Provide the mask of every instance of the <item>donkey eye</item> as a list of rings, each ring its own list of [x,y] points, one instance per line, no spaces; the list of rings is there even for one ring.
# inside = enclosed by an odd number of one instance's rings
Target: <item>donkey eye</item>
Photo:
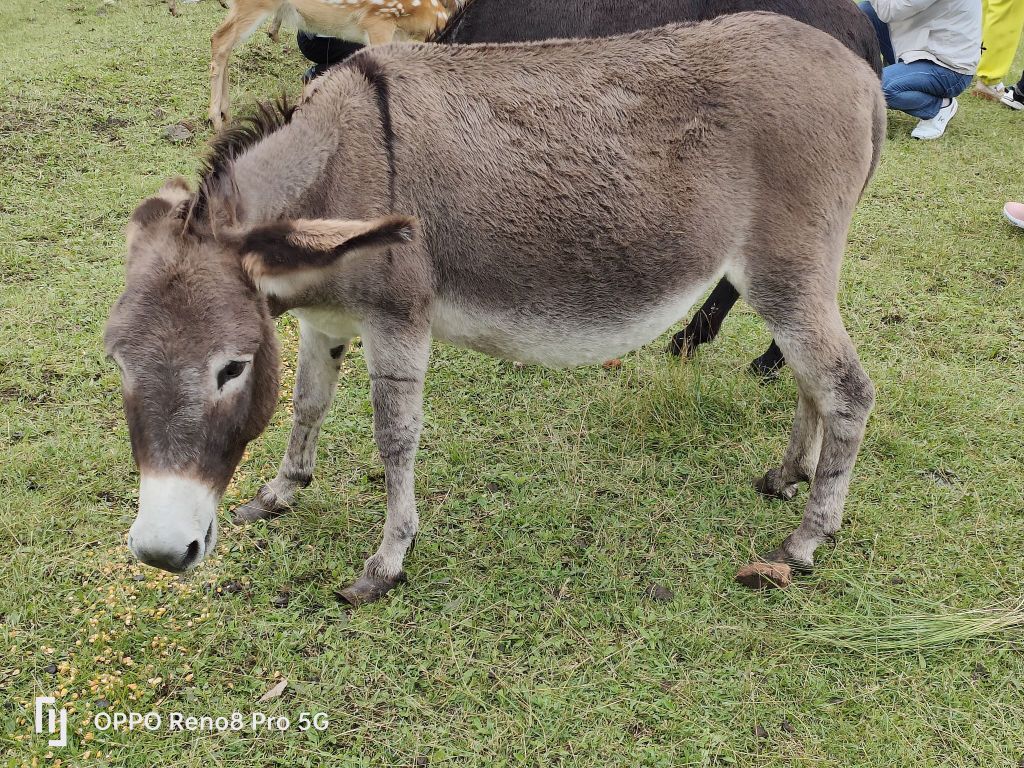
[[[218,389],[222,389],[227,382],[240,376],[244,371],[247,365],[247,361],[239,361],[235,360],[228,363],[217,373],[217,383]]]

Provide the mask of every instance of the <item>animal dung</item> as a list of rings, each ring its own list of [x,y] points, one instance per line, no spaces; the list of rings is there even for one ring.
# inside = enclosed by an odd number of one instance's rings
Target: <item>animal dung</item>
[[[762,590],[788,587],[792,582],[792,569],[787,563],[765,562],[755,562],[743,566],[736,574],[735,581],[749,588]]]
[[[671,590],[657,583],[651,583],[645,591],[645,597],[657,602],[671,602],[675,597],[675,593]]]

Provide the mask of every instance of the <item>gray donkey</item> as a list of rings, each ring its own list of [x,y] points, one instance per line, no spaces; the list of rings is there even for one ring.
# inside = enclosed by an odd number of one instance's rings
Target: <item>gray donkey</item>
[[[421,429],[423,385],[432,338],[513,360],[555,366],[595,364],[647,344],[682,317],[706,288],[726,276],[763,317],[792,365],[799,391],[795,422],[784,462],[757,483],[763,493],[790,500],[799,481],[813,481],[803,521],[780,547],[742,570],[738,578],[751,587],[788,584],[792,566],[810,567],[816,547],[837,531],[874,393],[841,319],[836,299],[841,261],[852,212],[878,161],[886,111],[874,71],[832,37],[788,18],[769,14],[741,14],[691,26],[672,26],[608,39],[477,46],[393,45],[365,51],[320,80],[311,101],[281,115],[272,111],[217,140],[197,193],[179,178],[137,207],[128,229],[127,288],[111,312],[105,345],[122,370],[124,404],[141,479],[138,516],[129,533],[129,547],[145,563],[180,572],[196,566],[216,543],[216,507],[248,443],[266,428],[277,400],[279,362],[272,317],[289,310],[300,319],[301,337],[291,439],[279,472],[235,517],[246,522],[283,512],[311,480],[318,433],[334,394],[341,361],[351,338],[362,337],[371,383],[375,435],[386,473],[387,511],[382,544],[342,595],[354,605],[380,598],[403,579],[403,560],[418,530],[413,467]],[[735,96],[752,71],[764,74],[774,85]]]

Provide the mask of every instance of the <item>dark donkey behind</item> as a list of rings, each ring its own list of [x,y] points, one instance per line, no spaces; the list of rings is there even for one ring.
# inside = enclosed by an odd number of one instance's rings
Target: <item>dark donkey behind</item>
[[[757,11],[772,12],[787,16],[817,28],[837,39],[881,75],[882,63],[877,35],[866,15],[850,0],[650,0],[643,2],[615,0],[482,0],[473,0],[456,13],[433,40],[443,43],[494,43],[562,38],[590,38],[621,34],[671,23],[706,21],[723,15]],[[724,278],[715,288],[688,326],[673,337],[669,350],[676,355],[692,355],[699,345],[712,341],[720,330],[723,321],[739,297],[739,291]],[[752,369],[764,376],[773,376],[785,363],[783,355],[774,341],[765,353],[752,363]],[[752,70],[749,79],[739,87],[735,98],[744,98],[752,89],[773,90],[772,82]],[[799,56],[798,50],[788,50],[784,57]]]
[[[301,338],[291,440],[278,474],[235,517],[248,521],[285,511],[312,476],[317,437],[335,390],[342,355],[351,338],[362,337],[370,377],[375,436],[385,468],[388,507],[382,544],[344,595],[354,604],[379,598],[403,578],[403,559],[418,529],[413,464],[421,429],[423,385],[432,338],[498,356],[548,365],[590,364],[614,357],[657,338],[711,285],[727,275],[765,320],[790,360],[800,392],[794,425],[784,462],[758,482],[761,492],[792,499],[799,481],[813,481],[802,523],[779,547],[741,573],[745,583],[788,582],[790,563],[811,567],[815,548],[838,530],[852,471],[875,395],[838,313],[837,292],[842,255],[853,210],[876,164],[885,128],[885,106],[874,73],[835,40],[803,24],[772,14],[741,14],[694,26],[668,27],[615,38],[501,46],[395,45],[363,52],[319,81],[317,92],[291,118],[222,136],[196,195],[179,179],[137,208],[128,230],[127,288],[113,309],[105,340],[120,366],[133,451],[141,472],[139,511],[128,544],[141,560],[173,571],[200,563],[216,541],[216,507],[249,441],[266,428],[277,397],[278,355],[271,314],[290,310],[301,320]],[[772,81],[774,90],[735,97],[753,71]]]

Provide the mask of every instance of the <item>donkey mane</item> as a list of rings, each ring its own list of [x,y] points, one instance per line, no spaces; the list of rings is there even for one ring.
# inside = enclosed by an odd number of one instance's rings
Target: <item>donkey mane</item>
[[[297,107],[290,104],[287,95],[283,94],[273,102],[258,102],[253,113],[244,117],[236,124],[219,132],[211,141],[209,153],[204,160],[200,174],[201,180],[218,175],[241,154],[273,133],[289,124]]]
[[[210,190],[223,172],[241,155],[267,137],[289,124],[298,105],[290,104],[287,95],[283,94],[273,102],[258,102],[253,112],[216,134],[210,143],[207,155],[201,162],[198,189],[187,211],[185,229],[207,217]]]

